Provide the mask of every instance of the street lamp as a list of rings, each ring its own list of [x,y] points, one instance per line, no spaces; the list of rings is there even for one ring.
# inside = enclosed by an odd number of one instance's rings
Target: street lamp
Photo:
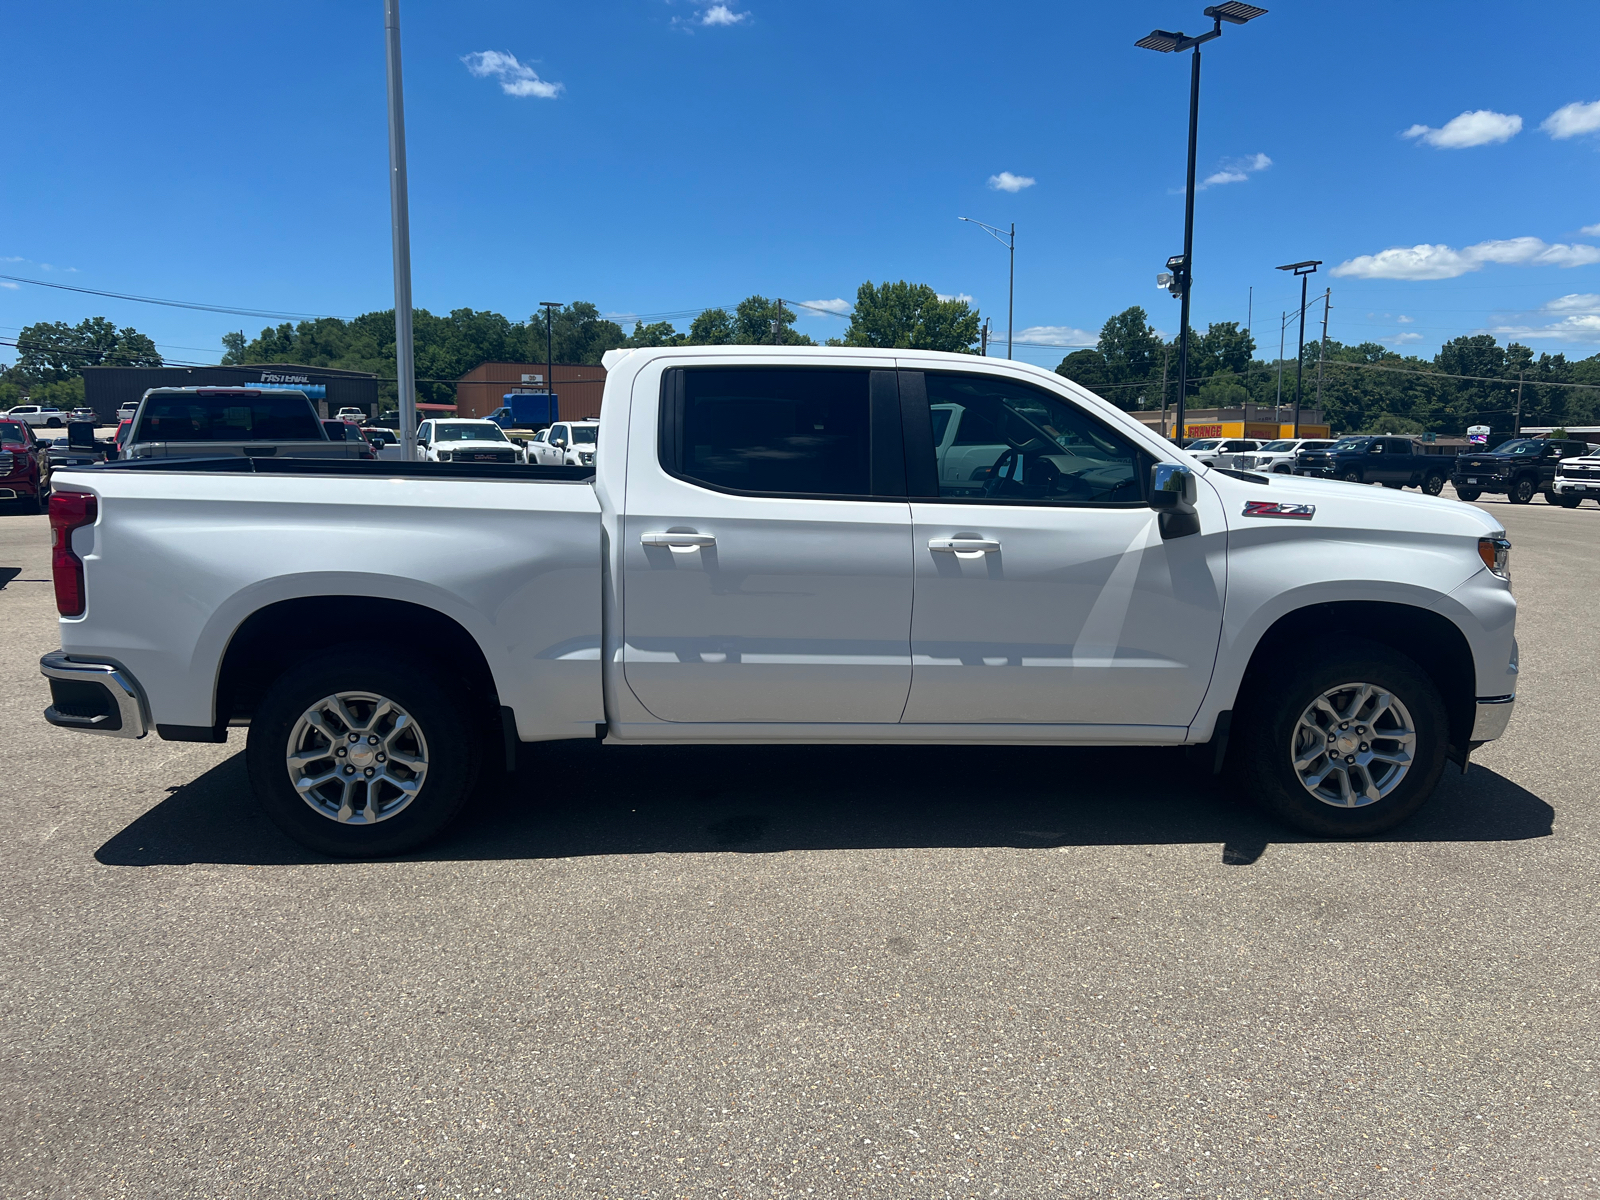
[[[1014,294],[1014,279],[1015,223],[1010,224],[1009,232],[965,216],[957,218],[962,221],[972,223],[987,231],[998,241],[1007,247],[1010,255],[1010,274],[1008,286],[1008,335],[1007,344],[1008,348],[1007,359],[1012,358],[1012,317]]]
[[[562,308],[561,302],[540,302],[540,306],[545,309],[547,321],[547,365],[546,388],[547,396],[555,396],[553,374],[553,317],[554,311]],[[547,401],[547,412],[553,422],[559,414],[549,411],[549,406]]]
[[[1192,50],[1191,83],[1188,134],[1187,184],[1185,191],[1185,225],[1183,254],[1169,259],[1167,265],[1173,277],[1166,286],[1181,299],[1179,373],[1179,393],[1177,401],[1177,441],[1181,447],[1183,440],[1189,342],[1189,321],[1192,278],[1193,219],[1196,165],[1198,104],[1201,58],[1199,46],[1222,35],[1222,22],[1241,25],[1266,13],[1265,9],[1235,0],[1228,0],[1223,4],[1204,8],[1203,15],[1214,20],[1214,31],[1192,37],[1179,32],[1156,30],[1134,43],[1138,47],[1164,53]]]
[[[1303,362],[1306,298],[1309,275],[1315,272],[1322,260],[1308,260],[1303,262],[1284,265],[1275,269],[1291,272],[1302,279],[1302,300],[1300,308],[1299,338],[1293,436],[1298,439],[1300,435],[1300,410],[1302,390]]]
[[[415,434],[417,429],[408,204],[399,19],[399,0],[384,0],[391,207],[391,225],[395,304],[396,355],[401,458],[408,461],[416,458]]]

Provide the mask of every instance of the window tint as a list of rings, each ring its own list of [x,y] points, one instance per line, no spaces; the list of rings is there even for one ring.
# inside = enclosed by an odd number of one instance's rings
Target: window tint
[[[1402,439],[1394,439],[1388,442],[1388,453],[1394,454],[1405,455],[1412,453],[1412,446],[1409,441]]]
[[[676,475],[717,488],[764,494],[870,496],[869,371],[844,369],[701,369],[683,370],[681,409],[663,424],[663,450],[676,459]]]
[[[290,393],[281,395],[151,395],[145,402],[141,414],[137,442],[292,440],[325,440],[326,435],[308,399],[302,394]]]
[[[958,429],[949,447],[933,446],[940,498],[980,502],[1039,505],[1142,503],[1147,459],[1133,444],[1065,399],[1039,389],[984,375],[927,373],[924,380],[931,414],[946,406]]]

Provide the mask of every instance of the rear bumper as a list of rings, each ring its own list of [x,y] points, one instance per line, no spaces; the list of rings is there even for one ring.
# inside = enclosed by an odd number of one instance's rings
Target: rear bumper
[[[137,683],[125,669],[114,663],[74,660],[59,650],[45,654],[40,661],[41,672],[50,682],[53,703],[43,712],[46,721],[55,726],[90,733],[127,738],[143,738],[148,731],[147,705]]]
[[[1475,744],[1491,741],[1503,735],[1510,721],[1514,706],[1515,694],[1498,697],[1481,697],[1477,699],[1475,719],[1470,741]]]

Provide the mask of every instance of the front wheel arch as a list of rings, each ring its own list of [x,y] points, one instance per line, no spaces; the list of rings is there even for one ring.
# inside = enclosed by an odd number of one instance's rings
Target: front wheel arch
[[[1333,643],[1345,639],[1359,639],[1383,645],[1416,662],[1431,678],[1444,700],[1449,727],[1452,757],[1464,759],[1476,714],[1476,675],[1471,647],[1464,633],[1447,616],[1415,605],[1381,601],[1333,601],[1304,607],[1280,616],[1256,643],[1231,706],[1235,710],[1286,662],[1293,662],[1307,645]]]

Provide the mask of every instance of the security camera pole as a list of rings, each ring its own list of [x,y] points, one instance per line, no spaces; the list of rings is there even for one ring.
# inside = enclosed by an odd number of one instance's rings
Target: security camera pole
[[[1267,10],[1236,0],[1228,0],[1223,4],[1204,8],[1203,15],[1214,20],[1214,31],[1193,37],[1177,32],[1157,30],[1134,43],[1138,47],[1165,53],[1192,49],[1191,83],[1188,131],[1187,182],[1185,192],[1185,225],[1183,254],[1168,259],[1167,265],[1172,275],[1161,283],[1181,299],[1179,362],[1175,441],[1183,445],[1189,347],[1189,326],[1192,274],[1193,228],[1199,87],[1201,59],[1199,46],[1222,35],[1222,22],[1240,25],[1265,14]]]
[[[399,398],[400,447],[404,460],[415,460],[416,413],[407,178],[405,147],[399,18],[399,0],[384,0],[386,44],[392,240],[395,304],[396,353]]]

